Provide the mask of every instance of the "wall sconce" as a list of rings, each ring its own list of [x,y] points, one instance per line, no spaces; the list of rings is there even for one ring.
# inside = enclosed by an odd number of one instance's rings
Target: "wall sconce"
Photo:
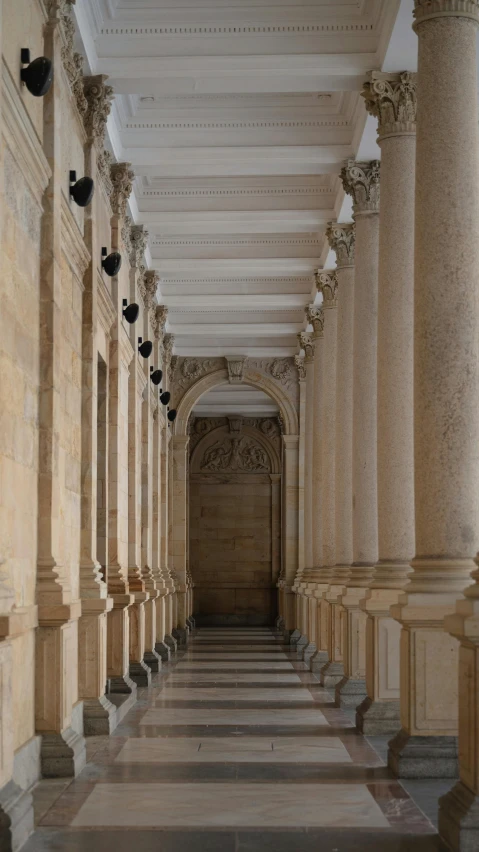
[[[160,402],[164,405],[168,405],[168,404],[170,400],[171,396],[170,392],[166,391],[161,393],[160,398]]]
[[[122,313],[124,318],[129,324],[133,324],[137,321],[139,314],[139,305],[135,303],[131,303],[129,306],[127,299],[123,299],[122,306],[123,304],[123,309]]]
[[[162,371],[159,369],[154,370],[153,366],[151,366],[150,369],[150,378],[152,382],[155,386],[159,385],[162,379],[162,375],[163,375]]]
[[[174,419],[175,421],[177,415],[177,411],[174,409],[170,410],[172,411],[168,411],[167,416],[167,417],[170,422],[174,422]]]
[[[21,64],[28,66],[21,69],[20,76],[21,80],[25,85],[30,93],[36,97],[42,97],[46,95],[51,87],[53,80],[53,66],[51,60],[45,57],[39,57],[31,62],[30,59],[30,50],[27,48],[21,48]]]
[[[107,255],[107,248],[102,246],[102,267],[107,275],[110,277],[113,277],[117,275],[121,267],[122,263],[122,258],[119,252],[113,252]]]
[[[142,342],[142,337],[138,337],[138,351],[141,356],[146,359],[150,356],[152,351],[153,345],[151,341]]]
[[[76,171],[70,170],[69,174],[70,186],[70,195],[78,206],[83,208],[89,205],[92,200],[94,192],[94,182],[92,178],[87,176],[82,177],[77,182],[76,175]]]

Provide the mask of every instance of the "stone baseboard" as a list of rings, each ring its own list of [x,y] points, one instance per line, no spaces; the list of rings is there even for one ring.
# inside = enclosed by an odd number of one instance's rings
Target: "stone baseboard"
[[[476,852],[479,848],[479,798],[460,781],[446,794],[439,799],[439,833],[453,852]]]
[[[300,630],[296,629],[291,632],[290,637],[289,644],[292,645],[296,645],[301,635]]]
[[[155,651],[161,658],[162,662],[169,662],[171,655],[171,650],[165,642],[157,642],[155,645]]]
[[[365,679],[344,677],[336,686],[335,693],[336,705],[342,708],[357,708],[367,696]]]
[[[310,671],[318,675],[324,667],[329,661],[328,652],[324,650],[317,650],[310,659],[309,664]]]
[[[83,699],[83,719],[84,735],[89,736],[110,735],[117,726],[118,722],[116,708],[105,695],[97,699]]]
[[[24,790],[11,779],[0,791],[0,851],[5,852],[17,852],[24,844],[34,829],[34,819],[33,800],[30,792]]]
[[[122,676],[114,676],[109,678],[108,683],[108,695],[123,694],[136,694],[137,686],[135,682],[127,675]]]
[[[457,737],[451,736],[413,736],[401,729],[389,743],[388,760],[388,766],[398,778],[458,778],[458,746]]]
[[[173,636],[177,643],[177,647],[186,647],[188,643],[189,633],[187,628],[175,628],[172,632]]]
[[[177,643],[175,638],[170,634],[166,634],[164,638],[164,641],[166,645],[170,648],[172,654],[176,653],[177,651]]]
[[[157,653],[156,650],[146,651],[143,658],[144,663],[149,667],[152,673],[156,673],[161,670],[162,662],[161,656]]]
[[[344,678],[344,667],[342,662],[329,662],[320,669],[320,680],[323,687],[330,690],[335,689],[337,684]]]
[[[44,778],[76,777],[86,764],[86,744],[83,735],[69,727],[62,734],[56,733],[46,733],[42,734],[41,755],[41,773]]]
[[[311,642],[303,648],[302,653],[302,660],[308,665],[310,660],[317,651],[316,644]]]
[[[129,672],[129,677],[135,682],[138,687],[149,687],[151,684],[151,669],[142,661],[130,661]]]
[[[383,701],[373,701],[368,695],[361,704],[357,707],[356,714],[356,726],[359,732],[367,736],[382,735],[393,735],[399,732],[401,728],[400,715],[400,705],[399,700]]]

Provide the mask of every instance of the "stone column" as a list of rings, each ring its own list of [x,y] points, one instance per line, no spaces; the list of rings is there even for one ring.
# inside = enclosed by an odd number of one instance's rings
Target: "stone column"
[[[321,651],[326,646],[328,661],[321,671],[321,682],[329,687],[334,687],[344,674],[341,662],[339,671],[335,663],[342,644],[338,640],[338,628],[342,622],[338,612],[332,608],[331,598],[337,600],[338,589],[335,573],[336,553],[335,495],[336,479],[336,383],[337,361],[337,295],[338,281],[336,271],[318,271],[316,276],[317,286],[323,297],[324,325],[324,344],[323,370],[322,477],[324,498],[322,507],[323,541],[323,560],[322,577],[330,581],[319,602],[320,620],[324,635],[321,645]]]
[[[332,688],[344,677],[344,633],[346,621],[346,612],[341,599],[353,559],[352,540],[352,438],[353,416],[353,336],[355,224],[338,224],[330,222],[328,226],[327,235],[330,246],[336,253],[337,263],[336,275],[338,288],[337,295],[336,399],[335,436],[336,443],[335,470],[335,541],[336,563],[332,571],[329,587],[324,598],[331,604],[328,654],[330,662],[321,670],[321,680],[324,686]]]
[[[370,587],[360,605],[368,616],[366,638],[366,680],[367,696],[357,711],[357,727],[366,734],[396,733],[400,728],[399,689],[400,624],[390,616],[390,607],[398,602],[410,569],[409,564],[414,554],[414,447],[413,424],[413,331],[415,155],[416,87],[415,73],[386,74],[371,71],[363,92],[368,111],[378,118],[378,141],[381,148],[381,197],[379,251],[377,448],[379,557]]]
[[[173,516],[172,507],[173,503],[172,448],[172,434],[169,424],[165,429],[165,478],[164,506],[165,514],[165,538],[164,542],[165,552],[165,561],[164,572],[167,577],[167,584],[169,591],[169,596],[165,603],[166,624],[165,631],[165,642],[173,653],[177,650],[177,641],[173,633],[177,626],[175,621],[176,597],[176,588],[177,580],[174,569],[173,550]],[[174,344],[174,336],[168,333],[163,335],[163,390],[170,390],[170,375]]]
[[[72,576],[73,564],[65,564],[61,522],[65,451],[61,444],[64,391],[61,366],[64,344],[62,328],[62,188],[64,180],[61,151],[61,85],[56,78],[43,101],[43,147],[52,174],[44,195],[41,243],[40,289],[39,403],[38,506],[36,599],[38,606],[38,628],[35,639],[36,679],[35,688],[35,719],[37,732],[42,735],[41,767],[44,777],[76,775],[84,766],[86,757],[83,733],[82,704],[78,700],[78,622],[81,612],[81,602],[78,596],[78,576]],[[61,43],[58,25],[59,18],[48,20],[45,29],[45,52],[61,72]]]
[[[392,615],[401,622],[401,733],[390,743],[389,764],[401,777],[457,776],[458,641],[443,630],[443,617],[458,612],[447,620],[447,629],[462,637],[459,682],[461,783],[441,803],[440,828],[453,848],[463,852],[477,848],[477,698],[477,615],[474,585],[464,601],[462,594],[470,582],[479,545],[479,296],[477,284],[479,265],[479,201],[476,37],[479,14],[478,0],[462,3],[440,0],[432,5],[415,2],[416,31],[419,43],[415,221],[414,372],[415,556],[411,563],[413,571],[399,604],[392,608]]]
[[[299,488],[298,501],[298,525],[300,530],[305,530],[305,459],[307,388],[307,375],[305,363],[305,357],[298,353],[295,357],[295,362],[298,372],[299,390],[300,394],[299,411],[299,479],[298,484]],[[288,641],[294,645],[301,634],[299,628],[299,587],[305,568],[305,534],[299,536],[298,543],[298,569],[293,586],[295,597],[294,606],[295,616],[294,620],[296,626]],[[279,613],[276,622],[276,626],[281,629],[285,626],[282,617],[282,602],[281,581],[283,574],[280,570],[278,589],[278,605]],[[281,564],[281,519],[279,518],[280,531],[279,548],[279,558]],[[299,342],[300,352],[302,348],[301,342]],[[305,331],[300,334],[307,334]]]
[[[284,578],[283,583],[285,632],[288,639],[294,628],[294,602],[293,585],[298,566],[298,487],[299,435],[283,435],[283,471],[282,520],[284,572]]]
[[[281,567],[281,518],[280,514],[281,508],[280,492],[281,488],[281,474],[270,474],[271,488],[271,549],[272,571],[272,584],[275,588],[279,578]]]
[[[341,171],[341,178],[346,192],[352,195],[356,234],[354,318],[353,401],[353,562],[342,603],[347,612],[345,631],[345,678],[336,685],[336,696],[341,706],[357,706],[366,696],[365,674],[366,666],[366,615],[358,605],[370,583],[378,555],[377,508],[377,311],[378,285],[379,231],[379,181],[380,165],[378,161],[359,163],[349,160]]]

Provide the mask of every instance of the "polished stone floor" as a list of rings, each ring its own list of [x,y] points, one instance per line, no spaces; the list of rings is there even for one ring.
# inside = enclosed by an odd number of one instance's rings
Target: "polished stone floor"
[[[275,634],[266,628],[236,629],[199,629],[186,650],[154,676],[152,688],[138,690],[138,701],[111,737],[97,737],[88,739],[89,762],[77,779],[42,781],[35,790],[37,830],[24,848],[26,852],[243,852],[435,852],[442,849],[434,827],[403,785],[391,777],[377,749],[354,731],[351,715],[334,708],[332,696],[322,688],[293,649],[281,645]]]

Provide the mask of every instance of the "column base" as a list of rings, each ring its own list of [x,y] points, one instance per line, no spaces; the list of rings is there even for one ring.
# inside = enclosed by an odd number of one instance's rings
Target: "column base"
[[[108,694],[129,694],[136,693],[137,687],[136,683],[127,675],[122,676],[113,676],[108,679]]]
[[[172,632],[173,636],[176,640],[177,644],[177,647],[186,647],[188,643],[188,639],[189,635],[187,628],[175,628]]]
[[[302,654],[304,649],[309,643],[309,639],[306,635],[302,634],[301,634],[297,642],[296,643],[296,650],[299,657],[302,658]]]
[[[278,615],[274,623],[276,629],[281,630],[284,626],[284,619],[282,616]]]
[[[149,687],[151,684],[151,670],[148,665],[142,661],[130,661],[129,668],[129,677],[135,682],[138,687]]]
[[[79,774],[86,764],[86,745],[84,737],[69,726],[63,733],[43,733],[42,738],[40,757],[41,765],[41,773],[44,778],[75,777]]]
[[[164,641],[167,646],[171,649],[171,653],[173,654],[177,652],[177,643],[175,638],[170,634],[166,634],[164,638]]]
[[[396,734],[401,729],[400,712],[400,704],[399,700],[378,701],[373,701],[368,695],[361,704],[357,707],[356,714],[356,726],[359,732],[367,736]]]
[[[316,674],[320,672],[323,667],[329,662],[328,652],[324,650],[317,650],[314,655],[310,658],[309,665],[310,671]]]
[[[337,684],[344,679],[344,667],[342,662],[329,662],[320,669],[320,681],[322,686],[327,689],[335,689]]]
[[[171,654],[170,649],[165,642],[157,642],[155,645],[155,651],[161,658],[162,662],[169,662]]]
[[[479,798],[459,780],[456,785],[445,795],[439,799],[439,833],[453,852],[476,852],[479,848]]]
[[[312,657],[316,652],[317,648],[315,643],[310,642],[309,644],[303,647],[302,654],[301,656],[303,661],[307,664],[309,664],[309,662]]]
[[[195,629],[195,623],[194,619],[191,616],[186,619],[186,623],[189,628],[191,631]]]
[[[342,708],[358,707],[367,695],[365,679],[344,677],[336,686],[335,693],[336,705]]]
[[[388,760],[388,766],[398,778],[458,778],[458,746],[457,737],[451,736],[424,736],[410,735],[402,729],[396,735],[389,743]]]
[[[282,633],[283,643],[287,645],[291,645],[292,643],[291,644],[292,631],[283,627],[281,630]]]
[[[83,715],[84,735],[89,736],[110,735],[116,727],[118,723],[116,708],[108,699],[105,695],[95,699],[83,699]]]
[[[149,667],[152,673],[156,673],[160,671],[162,665],[162,661],[161,656],[157,653],[156,650],[146,651],[143,658],[143,662]]]
[[[34,830],[34,819],[33,800],[31,794],[24,790],[11,779],[0,791],[0,849],[4,852],[15,852],[21,848]]]
[[[290,639],[289,644],[294,645],[296,645],[301,635],[300,631],[298,629],[294,629],[296,630],[293,630],[290,636]]]

